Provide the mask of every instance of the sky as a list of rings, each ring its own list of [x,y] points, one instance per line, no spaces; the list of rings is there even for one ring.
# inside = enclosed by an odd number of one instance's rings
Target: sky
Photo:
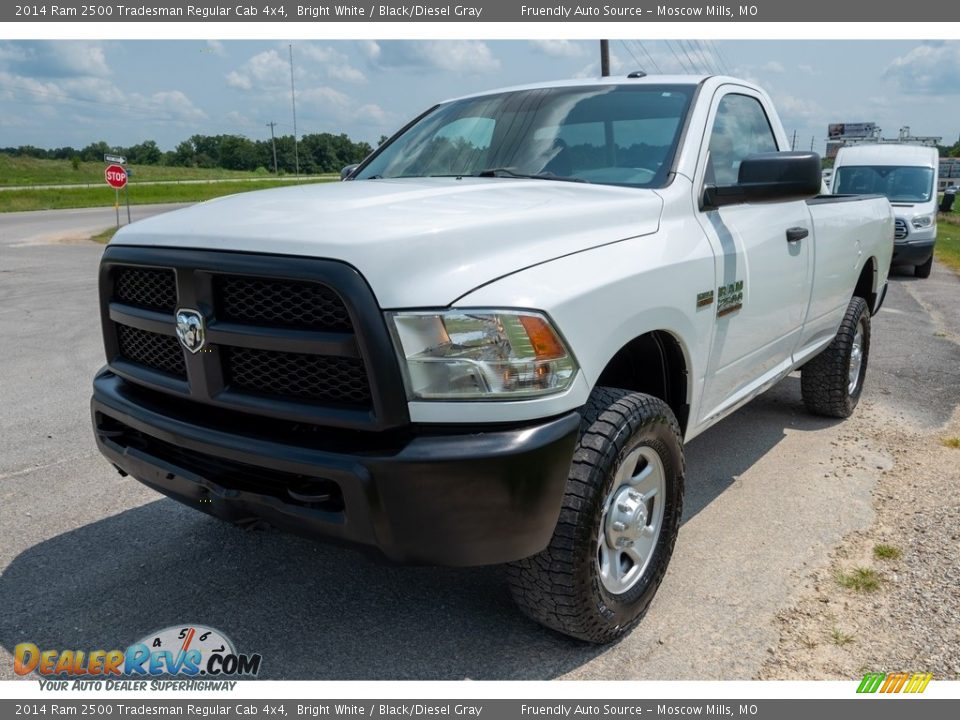
[[[57,41],[0,41],[0,146],[79,147],[102,140],[113,146],[127,146],[152,138],[166,151],[193,134],[240,134],[255,139],[269,139],[268,122],[276,122],[276,134],[290,134],[293,130],[288,42],[272,41]],[[797,132],[797,148],[823,151],[828,122],[877,122],[886,137],[895,137],[902,126],[909,126],[913,134],[941,136],[951,145],[960,135],[960,41],[829,40],[825,41],[671,41],[611,40],[613,75],[640,69],[652,72],[720,71],[757,82],[771,94],[788,135]],[[293,41],[298,133],[332,132],[371,142],[391,133],[438,100],[488,89],[545,80],[599,76],[598,42],[565,40],[493,41],[467,40],[405,41]]]

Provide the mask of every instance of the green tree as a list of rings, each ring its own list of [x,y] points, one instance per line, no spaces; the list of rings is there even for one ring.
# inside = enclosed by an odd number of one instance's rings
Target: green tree
[[[162,152],[154,140],[147,140],[139,144],[130,147],[125,150],[123,154],[127,157],[128,162],[132,164],[153,165],[159,164],[163,156]]]

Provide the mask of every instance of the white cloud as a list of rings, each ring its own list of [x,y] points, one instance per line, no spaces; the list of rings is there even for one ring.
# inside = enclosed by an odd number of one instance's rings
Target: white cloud
[[[288,88],[290,80],[290,66],[286,48],[281,50],[273,49],[261,52],[251,57],[239,67],[226,75],[227,86],[243,91],[271,92],[282,86]],[[366,77],[362,72],[349,64],[347,56],[331,47],[305,43],[294,46],[294,56],[295,78],[298,84],[311,82],[317,77],[323,75],[329,79],[353,83],[366,82]]]
[[[158,112],[170,116],[174,121],[183,122],[192,122],[204,119],[208,116],[204,111],[195,106],[193,102],[181,91],[177,90],[155,92],[149,98],[150,103],[156,107]]]
[[[620,75],[636,69],[634,66],[628,66],[618,53],[611,50],[610,55],[610,70],[612,75]],[[572,77],[578,79],[599,77],[601,73],[599,58],[594,61],[589,63],[574,73]]]
[[[281,57],[277,50],[268,50],[259,53],[250,58],[238,69],[229,73],[226,77],[228,86],[245,91],[250,91],[256,89],[271,89],[289,83],[289,67],[288,60]]]
[[[227,54],[224,44],[218,40],[207,40],[206,45],[207,51],[215,55],[223,57]]]
[[[445,71],[467,75],[485,74],[500,70],[501,66],[500,60],[494,56],[489,46],[485,42],[470,40],[446,40],[442,41],[396,41],[379,43],[370,41],[359,44],[360,51],[373,66],[380,69],[415,68]]]
[[[329,78],[342,81],[356,83],[366,82],[366,76],[358,69],[350,65],[348,56],[329,46],[322,46],[308,43],[294,46],[294,52],[298,58],[305,58],[308,62],[313,64]]]
[[[897,85],[901,91],[910,94],[936,95],[941,94],[955,95],[960,93],[960,43],[925,43],[914,48],[904,55],[894,59],[885,70],[883,76]]]
[[[140,122],[146,119],[167,122],[187,123],[205,119],[207,114],[195,105],[186,94],[179,90],[160,90],[148,95],[123,91],[111,81],[95,77],[69,77],[52,80],[41,80],[0,70],[0,100],[29,104],[31,116],[70,116],[71,121],[84,119],[85,113],[92,112],[99,117],[103,107],[108,107],[114,115],[124,118],[132,118]]]
[[[250,77],[237,71],[232,71],[226,75],[226,79],[227,85],[236,89],[247,91],[251,90],[253,87],[253,83]]]
[[[297,101],[305,106],[314,105],[323,108],[329,108],[333,106],[337,108],[347,108],[351,103],[351,98],[347,95],[332,88],[320,86],[305,89],[301,91],[297,90]]]
[[[247,130],[254,127],[259,131],[261,125],[246,115],[236,110],[233,110],[228,112],[223,116],[225,121],[236,128],[240,128]]]
[[[370,40],[362,40],[357,43],[357,46],[361,54],[370,62],[375,63],[379,60],[381,53],[380,45],[376,41]]]
[[[779,74],[785,72],[785,68],[780,62],[771,60],[761,66],[761,70],[771,73],[775,73]]]
[[[366,104],[356,109],[355,114],[358,120],[367,124],[371,124],[382,127],[390,125],[393,121],[393,114],[386,111],[377,104]]]
[[[51,78],[84,77],[105,77],[112,74],[102,44],[97,42],[77,41],[42,42],[31,41],[0,46],[0,67],[24,76]]]
[[[534,49],[550,57],[563,58],[577,58],[584,57],[587,53],[586,48],[581,44],[574,41],[566,40],[530,40],[529,43]]]

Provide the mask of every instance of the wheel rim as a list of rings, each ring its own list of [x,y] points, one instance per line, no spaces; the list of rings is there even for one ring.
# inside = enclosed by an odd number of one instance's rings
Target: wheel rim
[[[666,474],[659,454],[647,445],[632,450],[617,469],[611,491],[605,499],[598,540],[597,566],[601,583],[611,594],[623,594],[635,586],[643,576],[653,556],[661,531],[666,490]]]
[[[848,377],[848,394],[853,396],[858,388],[863,361],[863,344],[864,336],[862,323],[858,323],[851,350]]]

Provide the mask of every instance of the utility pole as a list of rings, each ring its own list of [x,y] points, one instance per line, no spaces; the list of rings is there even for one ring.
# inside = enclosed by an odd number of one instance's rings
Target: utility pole
[[[814,143],[815,139],[813,135],[811,138],[810,149],[811,153],[812,152],[814,148]]]
[[[600,40],[601,66],[601,74],[604,78],[610,75],[610,64],[609,41],[604,39],[605,40]]]
[[[296,110],[293,61],[292,44],[288,44],[289,51],[290,69],[291,94],[293,117],[293,130],[294,140],[295,162],[295,170],[297,179],[299,180],[299,167],[298,144],[296,118]]]
[[[793,135],[791,145],[791,149],[792,151],[796,149],[796,143],[797,133],[796,128],[793,132]]]
[[[278,169],[276,149],[274,130],[276,123],[272,121],[265,124],[270,128],[271,133],[271,137],[273,156],[273,160],[274,172],[276,176],[278,173]]]

